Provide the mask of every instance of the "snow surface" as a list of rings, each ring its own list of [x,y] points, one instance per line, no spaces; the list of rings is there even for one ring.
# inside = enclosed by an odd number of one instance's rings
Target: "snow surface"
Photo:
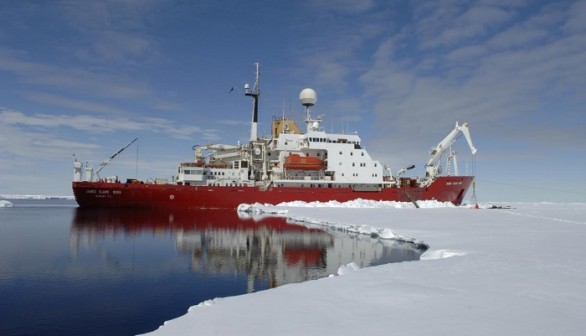
[[[406,204],[372,204],[366,208],[364,201],[353,205],[287,203],[276,207],[254,205],[266,212],[275,212],[292,218],[310,220],[303,225],[333,225],[350,228],[363,227],[366,235],[370,229],[382,232],[392,232],[398,237],[412,237],[431,245],[420,261],[391,264],[359,269],[353,264],[340,267],[337,275],[322,279],[234,297],[209,300],[191,307],[186,315],[167,322],[151,335],[360,335],[364,334],[457,335],[583,335],[586,328],[586,254],[582,245],[586,238],[586,203],[565,204],[543,203],[483,204],[480,209],[433,204],[417,209]],[[488,209],[500,205],[503,209]]]

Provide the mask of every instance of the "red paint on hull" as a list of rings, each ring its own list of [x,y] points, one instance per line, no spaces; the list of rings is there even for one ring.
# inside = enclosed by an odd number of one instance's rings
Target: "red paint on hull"
[[[75,209],[74,216],[72,222],[72,228],[77,231],[89,230],[103,234],[105,232],[133,233],[150,232],[181,231],[185,232],[192,231],[204,231],[210,228],[217,230],[242,231],[254,231],[266,226],[273,230],[279,232],[305,232],[309,233],[318,232],[323,233],[323,230],[288,223],[284,217],[273,217],[247,218],[239,217],[235,211],[225,211],[221,210],[215,211],[202,211],[198,209],[128,208],[117,207],[113,208],[93,208],[81,207]]]
[[[235,209],[240,203],[260,203],[277,204],[282,202],[299,201],[311,202],[316,201],[325,202],[334,200],[344,202],[360,198],[369,200],[409,202],[415,200],[435,200],[460,205],[473,179],[473,176],[444,176],[437,179],[427,188],[412,187],[402,188],[386,188],[381,191],[354,191],[350,188],[271,187],[265,192],[256,187],[218,186],[195,186],[118,183],[94,182],[73,182],[72,186],[75,198],[80,207],[110,207],[153,208],[182,209]]]

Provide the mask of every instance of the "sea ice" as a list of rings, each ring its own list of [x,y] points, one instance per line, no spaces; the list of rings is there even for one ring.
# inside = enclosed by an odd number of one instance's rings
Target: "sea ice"
[[[373,204],[367,209],[359,202],[352,207],[347,204],[337,207],[317,205],[300,207],[297,203],[275,208],[288,211],[286,217],[308,219],[315,224],[344,225],[366,231],[365,226],[406,237],[416,237],[429,243],[431,247],[421,258],[426,261],[397,263],[363,268],[352,272],[352,276],[335,276],[235,297],[213,300],[213,306],[202,305],[208,309],[191,309],[186,315],[167,322],[151,335],[316,335],[398,334],[421,335],[521,335],[544,336],[555,335],[574,336],[583,335],[586,325],[583,313],[586,309],[586,259],[582,244],[586,239],[586,203],[565,204],[513,203],[510,209],[491,209],[485,204],[480,204],[480,209],[432,204],[419,204],[428,209],[416,209],[409,204],[383,207]],[[347,265],[337,272],[344,275],[351,268]]]

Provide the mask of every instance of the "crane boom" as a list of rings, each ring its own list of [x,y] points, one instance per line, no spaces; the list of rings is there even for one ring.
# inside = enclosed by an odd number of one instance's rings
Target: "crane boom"
[[[137,138],[136,138],[130,142],[125,146],[118,151],[107,159],[103,161],[100,165],[99,169],[96,171],[96,175],[99,180],[99,174],[101,170],[105,167],[118,155],[133,144],[135,142],[139,139]]]
[[[451,146],[462,133],[464,135],[470,148],[472,155],[476,155],[477,151],[472,142],[467,122],[460,125],[457,121],[455,127],[437,146],[433,148],[430,154],[431,156],[426,166],[426,178],[433,179],[437,174],[436,163],[444,152],[451,147]]]

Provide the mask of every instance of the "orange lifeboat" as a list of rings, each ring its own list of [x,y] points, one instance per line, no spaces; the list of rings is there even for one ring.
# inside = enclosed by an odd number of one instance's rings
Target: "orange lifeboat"
[[[284,167],[285,169],[296,170],[308,170],[312,171],[321,170],[324,168],[324,163],[321,159],[314,157],[307,157],[301,156],[297,154],[291,154],[285,158]]]

